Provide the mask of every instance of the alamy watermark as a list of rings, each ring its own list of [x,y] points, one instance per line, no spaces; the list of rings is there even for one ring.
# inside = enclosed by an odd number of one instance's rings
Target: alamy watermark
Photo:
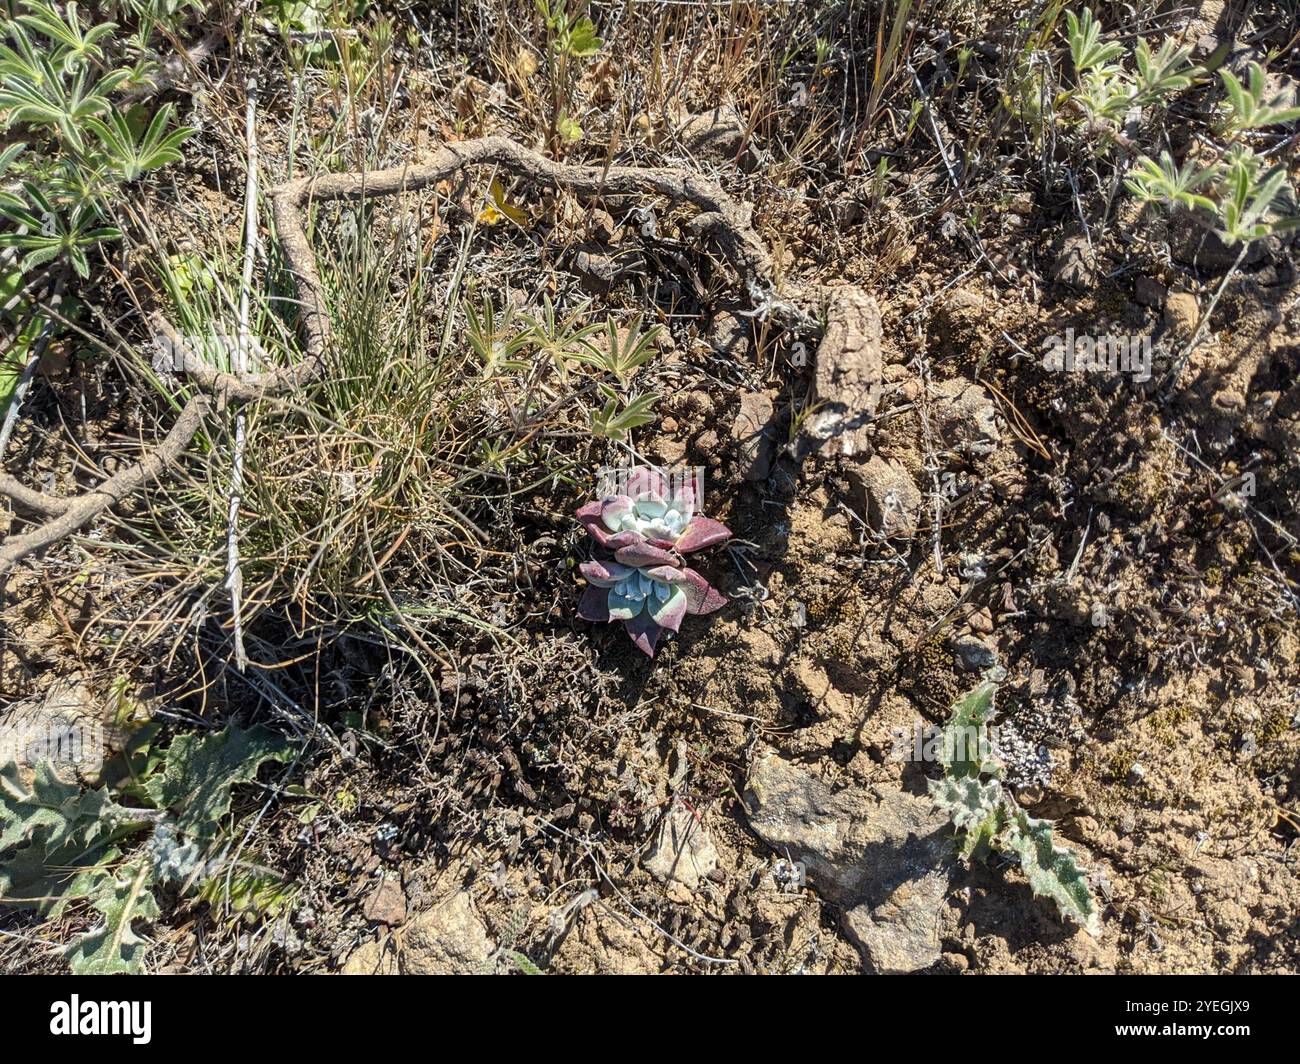
[[[257,368],[267,364],[264,348],[255,336],[213,332],[198,334],[188,334],[172,337],[159,333],[153,337],[154,354],[152,360],[153,369],[158,373],[171,372],[182,373],[195,365],[218,369],[243,365],[250,372],[256,372]]]
[[[105,740],[102,723],[80,716],[34,708],[30,711],[13,713],[0,727],[0,766],[14,762],[21,768],[34,769],[43,764],[49,765],[56,776],[66,779],[75,778],[77,774],[92,775],[101,770],[104,760]]]
[[[1072,326],[1063,334],[1054,334],[1044,339],[1042,367],[1050,372],[1128,373],[1136,384],[1151,380],[1152,350],[1150,335],[1103,335],[1077,334]]]
[[[612,466],[601,468],[598,473],[596,493],[598,498],[608,498],[621,495],[636,498],[652,493],[667,501],[686,498],[691,499],[696,512],[702,509],[704,493],[704,467],[697,466],[648,467],[651,477],[647,477],[647,467]]]

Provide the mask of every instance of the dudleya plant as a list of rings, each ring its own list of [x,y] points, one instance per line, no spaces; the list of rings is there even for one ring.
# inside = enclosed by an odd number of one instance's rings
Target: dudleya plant
[[[694,483],[668,478],[656,470],[640,467],[628,474],[623,494],[611,495],[590,502],[577,511],[577,518],[597,542],[613,551],[615,559],[627,565],[652,564],[655,557],[647,552],[626,549],[644,543],[685,555],[731,539],[731,530],[721,522],[696,513],[696,492]],[[633,560],[645,556],[648,562]],[[619,550],[628,552],[619,558]]]
[[[697,495],[691,484],[675,484],[653,469],[639,468],[629,473],[623,492],[584,504],[575,515],[601,547],[613,552],[613,559],[596,558],[579,566],[588,583],[579,604],[578,616],[596,622],[622,622],[636,646],[652,658],[663,629],[678,632],[684,616],[711,614],[727,601],[700,573],[685,565],[681,555],[724,542],[732,535],[723,523],[695,514]]]

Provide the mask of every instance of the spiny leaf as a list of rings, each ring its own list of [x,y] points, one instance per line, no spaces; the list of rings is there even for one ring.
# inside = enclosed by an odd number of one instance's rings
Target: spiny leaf
[[[142,861],[137,864],[125,866],[118,874],[101,881],[101,889],[92,904],[104,917],[103,923],[81,937],[68,949],[66,956],[75,975],[137,974],[141,971],[148,943],[134,932],[133,923],[137,919],[150,920],[158,918],[159,909],[150,889],[152,878],[149,862]]]
[[[994,840],[1007,825],[1007,806],[1000,784],[997,780],[984,781],[974,778],[955,779],[946,778],[929,781],[928,787],[931,798],[940,809],[947,814],[962,836],[959,852],[963,859],[977,858],[983,860],[987,855]]]
[[[284,762],[292,757],[292,749],[283,738],[262,727],[245,730],[229,723],[222,731],[205,735],[181,735],[174,739],[167,752],[163,769],[147,782],[146,789],[158,808],[176,810],[176,824],[180,831],[196,839],[210,839],[230,807],[232,786],[255,779],[260,765],[269,760]]]
[[[48,762],[40,762],[37,767],[30,787],[22,784],[16,764],[11,763],[0,770],[0,853],[24,841],[40,839],[47,848],[60,848],[76,841],[91,842],[107,827],[118,821],[131,819],[131,812],[113,802],[105,789],[84,792],[79,785],[60,781]]]
[[[1073,851],[1055,845],[1052,821],[1031,818],[1023,809],[1015,808],[1006,837],[1007,844],[1020,858],[1022,868],[1035,895],[1051,899],[1062,914],[1077,921],[1091,934],[1099,932],[1100,914],[1083,872],[1078,865]]]
[[[978,777],[981,773],[1000,774],[1000,766],[994,761],[985,761],[981,753],[985,734],[985,727],[995,713],[994,700],[997,684],[987,680],[962,696],[952,707],[952,714],[944,730],[941,757],[946,776],[956,779]]]

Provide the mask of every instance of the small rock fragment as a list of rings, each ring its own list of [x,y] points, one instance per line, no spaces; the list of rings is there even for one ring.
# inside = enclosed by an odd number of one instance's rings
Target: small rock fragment
[[[770,472],[775,450],[775,442],[772,427],[775,411],[773,401],[761,391],[743,394],[740,401],[740,408],[733,425],[733,434],[738,446],[738,470],[745,480],[753,482],[765,480]]]
[[[471,895],[462,889],[445,898],[433,908],[412,918],[407,924],[401,936],[401,947],[391,938],[382,943],[373,941],[363,944],[348,957],[342,969],[343,974],[473,974],[483,971],[493,950],[486,928],[476,912]]]
[[[1199,323],[1199,307],[1195,296],[1189,292],[1171,292],[1166,299],[1164,309],[1164,317],[1166,325],[1175,336],[1181,339],[1190,339]]]
[[[363,915],[368,921],[392,927],[402,924],[406,918],[406,898],[399,881],[391,877],[385,877],[367,898],[363,906]]]
[[[681,802],[675,798],[659,825],[652,848],[643,861],[644,867],[657,879],[673,888],[678,888],[685,898],[697,887],[701,879],[712,873],[718,864],[718,853],[711,837],[698,817]]]
[[[882,393],[882,328],[880,312],[875,300],[861,289],[846,286],[833,289],[828,298],[826,331],[817,349],[812,394],[813,412],[804,423],[805,452],[816,450],[826,454],[852,455],[870,453],[868,431]]]
[[[749,322],[726,310],[719,310],[712,316],[705,338],[717,354],[734,358],[740,358],[746,355],[751,340],[752,330]]]
[[[736,159],[746,147],[747,126],[739,112],[732,105],[723,105],[705,112],[689,116],[678,128],[678,136],[683,145],[695,155],[709,155],[728,161]]]
[[[1151,307],[1157,307],[1163,304],[1167,291],[1164,285],[1152,278],[1140,276],[1135,279],[1134,290],[1134,299],[1141,305]]]
[[[970,456],[984,456],[993,452],[1002,438],[998,427],[996,407],[981,386],[962,377],[958,377],[934,385],[934,407],[940,433],[946,445],[962,454]]]
[[[915,534],[924,502],[922,494],[906,469],[896,462],[874,455],[864,463],[860,463],[849,469],[847,474],[854,493],[855,500],[869,526],[875,531],[887,536],[908,538]]]

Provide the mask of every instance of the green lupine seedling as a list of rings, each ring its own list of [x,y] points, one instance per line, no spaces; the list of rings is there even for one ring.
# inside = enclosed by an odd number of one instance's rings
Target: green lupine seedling
[[[1102,44],[1100,37],[1100,29],[1091,10],[1084,7],[1080,16],[1071,11],[1066,11],[1067,33],[1071,55],[1076,71],[1081,75],[1091,70],[1105,67],[1123,51],[1122,46],[1116,43]]]
[[[526,350],[531,340],[527,331],[514,328],[514,309],[508,304],[498,314],[490,297],[484,299],[481,310],[477,310],[471,303],[465,301],[463,308],[468,324],[467,339],[482,365],[481,373],[484,378],[491,378],[503,371],[521,371],[528,365],[517,357]]]
[[[1134,174],[1125,180],[1126,187],[1143,203],[1157,203],[1194,209],[1199,208],[1215,210],[1215,202],[1197,191],[1214,180],[1214,170],[1197,168],[1194,163],[1188,162],[1181,167],[1177,166],[1168,152],[1162,152],[1159,164],[1144,155],[1134,166]]]
[[[96,118],[88,119],[87,125],[95,136],[104,152],[110,169],[119,180],[129,182],[136,180],[145,173],[169,163],[181,161],[182,157],[179,146],[194,133],[193,129],[183,127],[167,132],[173,113],[173,105],[165,104],[142,131],[135,129],[127,117],[118,111],[111,111],[107,121]]]
[[[1281,94],[1265,102],[1265,72],[1259,63],[1252,61],[1248,68],[1246,86],[1231,71],[1224,69],[1219,72],[1226,91],[1229,112],[1226,123],[1229,132],[1237,133],[1300,120],[1300,106],[1287,106]]]

